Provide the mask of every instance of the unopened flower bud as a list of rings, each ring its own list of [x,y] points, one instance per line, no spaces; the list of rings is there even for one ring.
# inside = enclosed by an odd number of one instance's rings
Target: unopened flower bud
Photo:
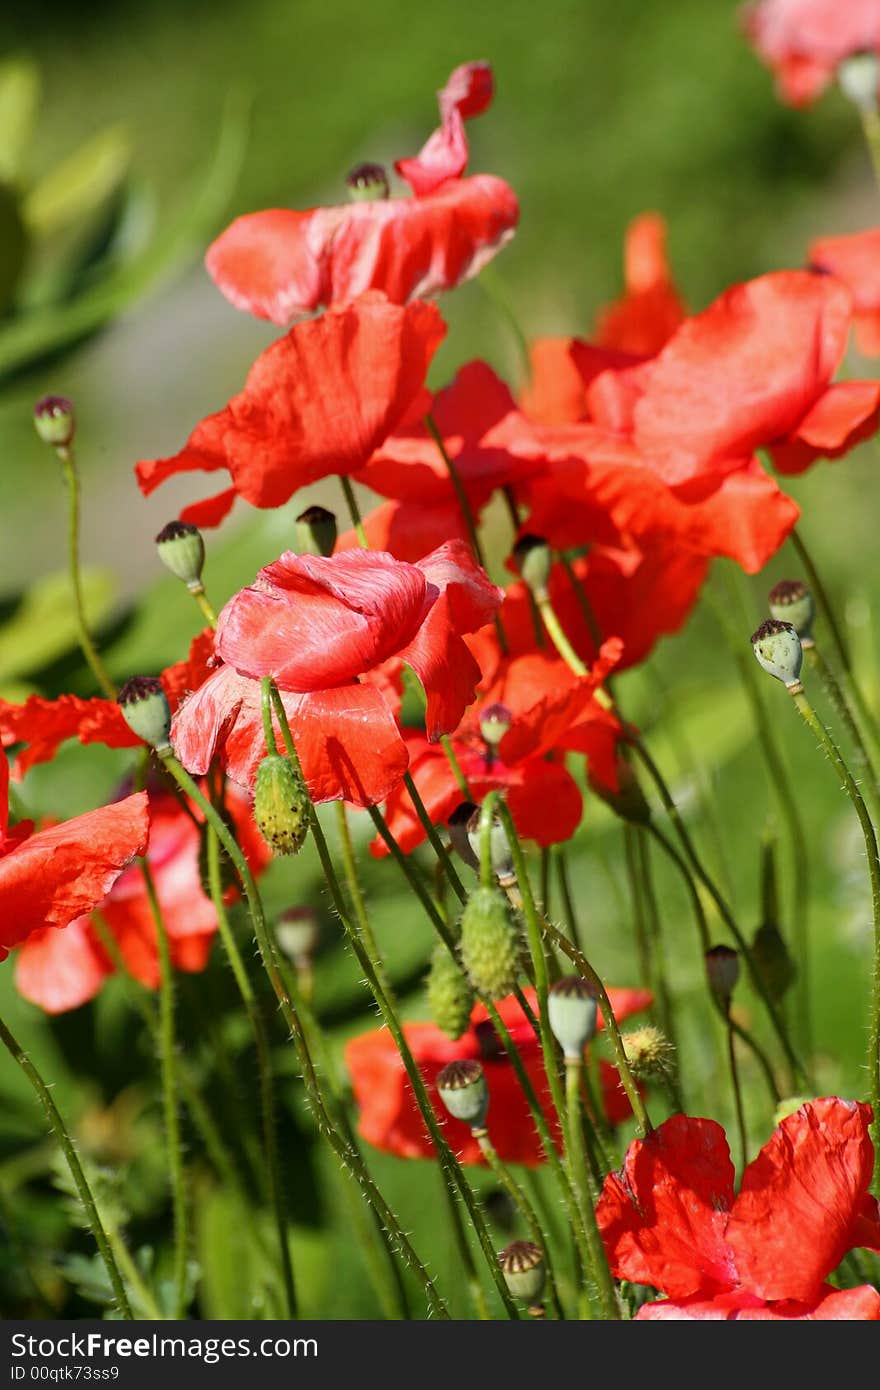
[[[772,921],[765,921],[756,931],[752,944],[752,956],[756,967],[763,980],[769,994],[775,1001],[779,1001],[793,984],[797,974],[797,968],[792,958],[778,925]]]
[[[76,424],[73,403],[67,398],[56,395],[46,395],[37,402],[34,408],[34,422],[37,433],[43,442],[57,449],[67,449],[74,438]]]
[[[538,1304],[542,1296],[546,1279],[546,1270],[543,1253],[539,1246],[532,1242],[520,1240],[512,1243],[499,1255],[499,1262],[506,1285],[511,1295],[533,1305]]]
[[[508,887],[516,881],[510,844],[505,826],[497,814],[493,819],[490,835],[490,847],[492,871],[503,887]],[[478,808],[473,811],[467,826],[469,844],[478,864],[482,852],[481,817],[482,811]]]
[[[489,1105],[489,1092],[483,1068],[480,1062],[475,1060],[457,1060],[446,1065],[437,1075],[436,1082],[439,1095],[449,1113],[474,1129],[480,1129],[484,1127]]]
[[[774,1125],[778,1127],[784,1120],[810,1102],[811,1097],[801,1096],[783,1098],[776,1107],[773,1118]]]
[[[327,557],[333,555],[338,533],[336,514],[318,505],[313,505],[296,517],[296,548],[298,553],[311,554]]]
[[[545,539],[531,534],[525,534],[518,539],[513,549],[512,556],[515,568],[530,591],[538,598],[546,596],[552,564],[551,548]]]
[[[346,177],[346,184],[352,201],[376,201],[389,198],[389,182],[386,170],[381,164],[370,162],[363,162],[352,168]]]
[[[506,895],[497,888],[477,886],[471,894],[465,906],[461,923],[461,959],[476,993],[494,1000],[506,997],[514,990],[519,974],[519,937]]]
[[[668,1079],[674,1075],[675,1063],[675,1050],[672,1044],[659,1029],[650,1024],[621,1036],[626,1056],[634,1077],[641,1082],[653,1079]]]
[[[124,718],[130,729],[146,743],[161,751],[168,750],[170,746],[171,715],[168,700],[160,680],[150,676],[137,676],[128,680],[118,693],[117,700]]]
[[[201,577],[205,559],[205,544],[199,528],[193,524],[173,519],[163,527],[155,538],[158,557],[167,569],[191,589],[201,589]]]
[[[513,716],[509,708],[502,703],[493,703],[482,710],[480,717],[480,730],[482,738],[491,752],[495,750],[511,727]]]
[[[611,810],[623,820],[642,825],[648,824],[651,819],[651,809],[642,789],[635,771],[627,760],[622,754],[618,754],[616,760],[617,790],[612,790],[591,772],[588,772],[588,782],[592,791],[609,806]]]
[[[880,87],[880,60],[874,51],[865,51],[848,57],[841,62],[837,71],[839,85],[845,96],[862,112],[876,112],[878,103],[878,87]]]
[[[548,1018],[551,1030],[562,1048],[566,1059],[580,1061],[584,1048],[592,1039],[596,1031],[598,1007],[596,999],[588,983],[579,975],[569,975],[558,980],[550,987],[548,999]]]
[[[462,860],[471,868],[475,870],[479,870],[479,859],[471,844],[468,829],[474,815],[480,810],[474,803],[465,801],[461,803],[450,815],[447,822],[452,847]]]
[[[773,619],[792,625],[800,638],[803,647],[812,642],[812,631],[815,618],[815,602],[810,588],[801,580],[782,580],[773,587],[768,596],[768,608]]]
[[[277,920],[275,928],[275,935],[279,946],[284,955],[295,964],[308,962],[316,951],[320,937],[320,927],[317,913],[309,906],[289,908],[283,911]]]
[[[435,1024],[454,1041],[467,1030],[475,1000],[474,992],[465,974],[444,944],[440,942],[433,952],[427,986],[429,1008]]]
[[[264,839],[275,855],[294,855],[302,848],[308,833],[310,818],[310,799],[303,777],[288,759],[277,753],[266,755],[259,764],[256,777],[254,803],[254,817]]]
[[[751,640],[756,658],[763,669],[781,681],[790,689],[800,687],[799,679],[803,661],[803,649],[795,627],[791,623],[771,618],[766,620],[752,635]]]
[[[710,985],[715,995],[727,1009],[740,974],[740,965],[737,951],[723,944],[710,948],[705,955],[706,970]]]

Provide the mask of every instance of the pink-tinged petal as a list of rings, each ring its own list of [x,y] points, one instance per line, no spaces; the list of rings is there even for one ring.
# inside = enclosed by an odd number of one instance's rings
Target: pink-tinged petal
[[[37,930],[28,937],[16,953],[15,982],[18,993],[51,1015],[59,1014],[79,1007],[96,996],[112,968],[93,936],[88,916],[83,916],[70,923],[64,930]]]
[[[323,268],[310,243],[309,232],[316,211],[299,212],[286,209],[275,209],[242,216],[235,220],[210,247],[205,258],[206,268],[222,293],[235,307],[283,326],[293,318],[318,306],[322,299]]]
[[[723,1129],[713,1121],[676,1114],[645,1139],[634,1141],[629,1147],[622,1170],[607,1177],[595,1212],[614,1275],[655,1287],[677,1299],[699,1293],[717,1293],[733,1288],[737,1280],[731,1252],[724,1238],[728,1212],[733,1203],[734,1172]]]
[[[761,59],[774,71],[781,96],[793,106],[803,106],[816,99],[833,77],[840,62],[851,54],[880,49],[880,13],[875,0],[810,0],[760,0],[746,7],[743,18],[746,32]]]
[[[379,692],[366,683],[331,690],[319,691],[286,700],[293,735],[311,797],[316,803],[341,799],[358,806],[373,805],[385,800],[400,782],[408,764],[408,754],[395,720]]]
[[[762,1298],[812,1301],[828,1276],[852,1247],[854,1229],[868,1192],[873,1164],[873,1150],[869,1134],[870,1107],[836,1098],[825,1098],[807,1104],[785,1119],[743,1175],[741,1189],[730,1215],[726,1236],[743,1286]]]
[[[680,1299],[664,1299],[644,1304],[637,1313],[637,1320],[736,1320],[746,1315],[743,1309],[762,1310],[765,1306],[749,1294],[738,1291],[719,1293],[714,1297],[695,1297]]]
[[[438,95],[442,124],[429,138],[416,157],[397,160],[395,169],[410,185],[417,198],[425,197],[449,179],[457,179],[466,169],[469,153],[464,121],[483,112],[491,102],[494,90],[492,70],[487,62],[474,62],[461,65],[455,69]]]
[[[852,1289],[838,1290],[826,1285],[814,1303],[800,1303],[791,1300],[764,1304],[758,1307],[745,1307],[734,1315],[739,1320],[880,1320],[880,1292],[868,1285],[863,1285]]]
[[[817,402],[792,435],[789,440],[773,449],[774,464],[782,474],[802,473],[816,458],[837,459],[876,433],[880,416],[880,382],[862,381],[848,381],[832,385]]]

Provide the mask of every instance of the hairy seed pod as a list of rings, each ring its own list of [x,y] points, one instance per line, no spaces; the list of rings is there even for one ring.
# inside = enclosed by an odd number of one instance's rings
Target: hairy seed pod
[[[461,924],[461,958],[470,980],[477,993],[494,1000],[506,997],[515,987],[519,972],[519,937],[506,896],[497,888],[479,886],[472,892],[464,909]]]
[[[546,1279],[546,1269],[543,1253],[538,1245],[528,1241],[520,1240],[508,1245],[499,1256],[499,1262],[506,1285],[512,1296],[523,1300],[531,1304],[536,1304],[542,1296]]]
[[[278,855],[295,855],[302,848],[308,833],[310,817],[310,798],[302,776],[288,759],[279,754],[268,754],[262,759],[257,771],[254,802],[254,818],[268,846]]]
[[[459,1038],[468,1028],[475,997],[471,984],[444,944],[440,943],[433,951],[427,985],[428,999],[431,1015],[436,1025],[453,1040]]]

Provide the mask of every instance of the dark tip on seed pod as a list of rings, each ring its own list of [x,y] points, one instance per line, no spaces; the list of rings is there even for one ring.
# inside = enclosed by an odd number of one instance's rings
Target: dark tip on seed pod
[[[763,669],[789,687],[799,687],[799,679],[803,661],[803,650],[800,639],[795,628],[791,623],[770,618],[762,623],[752,635],[751,641],[756,658]]]
[[[550,988],[548,998],[548,1019],[551,1030],[562,1048],[566,1059],[580,1060],[584,1048],[592,1039],[596,1031],[598,1007],[596,999],[588,982],[578,975],[574,974],[560,978]]]
[[[383,165],[372,162],[363,162],[353,167],[346,177],[346,186],[353,201],[376,201],[388,198],[390,189],[388,175]]]
[[[531,534],[524,534],[515,543],[512,554],[514,566],[526,585],[536,597],[546,596],[552,564],[552,558],[549,544],[544,538]]]
[[[438,1092],[444,1105],[451,1115],[474,1128],[484,1127],[489,1105],[489,1092],[483,1068],[479,1061],[466,1059],[453,1061],[440,1070],[436,1079]]]
[[[730,1002],[740,974],[739,952],[721,943],[709,949],[705,955],[706,970],[710,985],[717,998],[727,1007]]]
[[[812,631],[815,618],[815,604],[812,592],[802,580],[782,580],[773,587],[768,596],[768,605],[772,619],[792,624],[804,644],[812,640]]]
[[[296,547],[299,554],[312,554],[328,557],[333,554],[338,534],[337,519],[335,513],[317,505],[309,507],[296,517]]]
[[[521,1240],[508,1245],[499,1256],[499,1264],[508,1289],[512,1296],[533,1304],[539,1301],[543,1292],[546,1278],[546,1270],[543,1253],[540,1247],[532,1242]]]
[[[129,679],[118,693],[117,702],[128,726],[143,741],[158,749],[167,749],[170,745],[171,714],[167,697],[159,679],[148,676],[136,676]]]
[[[193,524],[179,520],[172,520],[165,525],[155,537],[155,542],[159,559],[168,570],[189,587],[200,587],[205,558],[205,543],[199,528]]]
[[[68,448],[73,439],[76,426],[74,406],[68,398],[58,395],[45,395],[35,404],[33,414],[36,431],[42,441],[55,448]]]

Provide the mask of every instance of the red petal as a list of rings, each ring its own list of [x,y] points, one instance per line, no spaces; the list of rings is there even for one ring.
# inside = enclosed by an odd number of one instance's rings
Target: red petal
[[[852,1246],[853,1229],[869,1187],[874,1155],[869,1135],[870,1107],[829,1097],[809,1103],[784,1120],[744,1174],[741,1189],[728,1222],[727,1235],[742,1285],[762,1298],[813,1301],[826,1278]]]
[[[112,968],[93,938],[88,917],[83,916],[70,923],[64,930],[37,930],[30,935],[16,953],[15,985],[21,995],[50,1014],[59,1014],[81,1006],[97,994]]]
[[[628,1150],[622,1171],[607,1176],[596,1213],[614,1275],[653,1286],[676,1298],[731,1289],[737,1280],[731,1253],[724,1238],[727,1213],[733,1203],[734,1172],[723,1130],[714,1121],[677,1115],[666,1121],[646,1139],[633,1141]]]
[[[832,385],[816,403],[788,441],[773,449],[774,464],[784,474],[801,473],[817,458],[837,459],[876,433],[880,414],[880,382],[849,381]]]
[[[234,487],[182,509],[180,516],[181,520],[195,525],[201,528],[212,528],[218,526],[230,512],[238,495]]]
[[[808,255],[810,267],[833,275],[842,281],[850,291],[857,313],[872,313],[880,309],[880,226],[852,234],[816,239],[810,245]]]
[[[760,0],[746,9],[745,28],[760,57],[774,70],[783,98],[793,105],[805,105],[814,100],[833,77],[840,61],[851,54],[880,48],[880,19],[875,0],[848,0],[844,6],[835,0]]]
[[[469,151],[464,126],[464,120],[482,113],[490,104],[493,94],[493,78],[490,64],[483,62],[472,62],[456,68],[438,95],[442,124],[431,136],[417,157],[398,160],[395,165],[396,171],[409,183],[418,199],[428,195],[447,180],[456,178],[463,173],[467,165]]]
[[[626,295],[598,315],[596,339],[598,345],[649,358],[659,352],[685,317],[684,306],[672,283],[666,252],[666,223],[657,213],[645,213],[631,222],[627,230],[625,248],[625,267]]]
[[[457,501],[445,504],[434,501],[427,506],[414,502],[387,501],[362,518],[364,529],[370,550],[386,551],[399,560],[414,563],[446,541],[452,539],[468,542],[468,530]],[[361,540],[353,529],[338,536],[335,552],[358,548]]]
[[[529,346],[530,377],[520,394],[520,402],[523,412],[536,421],[548,424],[572,423],[584,419],[587,410],[585,382],[572,357],[572,338],[544,338],[535,340]]]
[[[85,699],[72,695],[63,695],[53,700],[32,694],[22,706],[0,701],[0,741],[7,745],[24,741],[28,746],[16,755],[15,779],[21,779],[33,765],[53,759],[61,743],[76,735],[83,744],[98,742],[112,748],[135,747],[141,742],[129,729],[115,701],[100,699]]]
[[[408,755],[395,720],[379,692],[368,685],[363,684],[316,692],[285,700],[297,749],[311,796],[316,803],[342,799],[359,807],[383,802],[399,783],[408,766]]]
[[[826,1285],[814,1303],[801,1303],[790,1301],[765,1304],[757,1308],[746,1308],[734,1315],[741,1320],[880,1320],[880,1294],[873,1287],[865,1285],[845,1290],[838,1290]]]

